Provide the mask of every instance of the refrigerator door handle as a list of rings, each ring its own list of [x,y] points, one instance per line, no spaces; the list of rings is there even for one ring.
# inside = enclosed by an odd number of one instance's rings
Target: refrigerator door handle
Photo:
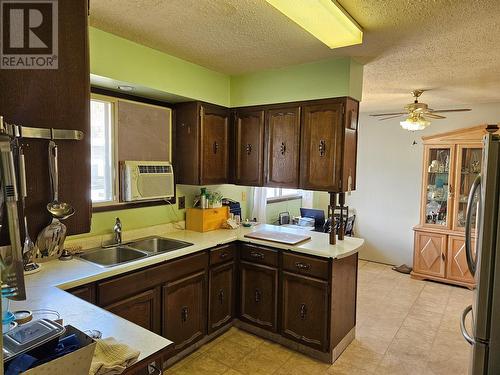
[[[463,312],[461,317],[460,326],[461,332],[466,341],[471,345],[475,345],[475,341],[473,337],[468,333],[466,328],[465,325],[465,321],[467,316],[472,310],[472,305],[469,305]]]
[[[476,261],[473,256],[472,252],[471,239],[472,213],[473,209],[474,196],[481,185],[481,177],[482,176],[478,175],[473,183],[470,191],[468,197],[466,212],[465,235],[465,244],[466,258],[468,266],[470,272],[474,277],[476,270]],[[479,195],[479,207],[481,204],[481,195]]]

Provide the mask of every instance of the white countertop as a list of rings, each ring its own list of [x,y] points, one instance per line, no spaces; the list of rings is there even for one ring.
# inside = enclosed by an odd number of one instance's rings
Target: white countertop
[[[365,241],[359,238],[348,237],[334,245],[329,245],[329,234],[314,232],[306,232],[312,239],[293,246],[273,242],[257,240],[244,237],[246,233],[258,230],[271,230],[281,232],[305,234],[303,231],[271,225],[259,225],[252,228],[242,228],[231,230],[224,229],[203,233],[184,230],[179,230],[157,234],[166,237],[190,242],[194,245],[174,251],[153,256],[113,267],[103,268],[76,258],[64,262],[56,260],[43,263],[41,272],[26,276],[27,301],[12,301],[10,310],[30,309],[52,309],[58,311],[66,324],[70,324],[82,330],[96,329],[102,332],[104,337],[111,336],[141,351],[139,361],[163,349],[172,342],[100,308],[71,295],[64,290],[166,261],[175,258],[236,240],[264,245],[327,258],[342,258],[356,253]],[[79,240],[84,243],[85,239]]]

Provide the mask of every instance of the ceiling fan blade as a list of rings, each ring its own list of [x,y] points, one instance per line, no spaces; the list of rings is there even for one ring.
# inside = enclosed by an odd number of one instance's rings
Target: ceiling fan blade
[[[391,113],[375,114],[370,114],[370,116],[378,117],[379,116],[386,116],[399,115],[397,116],[407,114],[407,112],[399,112],[397,113]]]
[[[378,119],[378,121],[382,121],[394,118],[400,117],[404,114],[405,115],[407,114],[406,113],[394,115],[387,117]]]
[[[455,112],[460,112],[471,111],[471,109],[467,109],[463,108],[464,109],[457,109],[439,110],[431,110],[431,113],[438,113]]]
[[[428,112],[424,114],[424,117],[427,117],[437,119],[444,119],[447,117],[435,114],[432,112]]]

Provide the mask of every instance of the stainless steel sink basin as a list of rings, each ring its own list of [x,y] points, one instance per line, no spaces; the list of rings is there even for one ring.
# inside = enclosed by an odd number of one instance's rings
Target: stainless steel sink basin
[[[80,256],[80,258],[104,267],[114,266],[120,264],[136,260],[147,257],[148,253],[140,250],[131,248],[126,246],[115,246],[117,247],[100,248],[86,252]]]
[[[177,240],[159,237],[150,237],[126,244],[132,248],[147,252],[153,254],[168,252],[176,250],[193,245],[193,244],[188,242]]]

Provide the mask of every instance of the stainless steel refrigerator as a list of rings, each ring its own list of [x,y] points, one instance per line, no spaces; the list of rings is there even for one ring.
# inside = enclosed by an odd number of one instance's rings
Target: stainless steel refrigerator
[[[465,309],[462,315],[461,324],[462,335],[472,347],[472,357],[469,373],[474,375],[485,374],[500,374],[500,202],[500,136],[489,133],[484,138],[483,161],[481,174],[474,182],[470,192],[467,208],[466,221],[465,245],[469,270],[474,276],[477,286],[474,292],[473,304]],[[472,314],[472,329],[468,331],[465,322],[468,314]],[[476,235],[476,250],[472,249],[471,235]],[[476,230],[472,229],[474,215],[476,215]],[[496,127],[489,127],[493,132]]]

